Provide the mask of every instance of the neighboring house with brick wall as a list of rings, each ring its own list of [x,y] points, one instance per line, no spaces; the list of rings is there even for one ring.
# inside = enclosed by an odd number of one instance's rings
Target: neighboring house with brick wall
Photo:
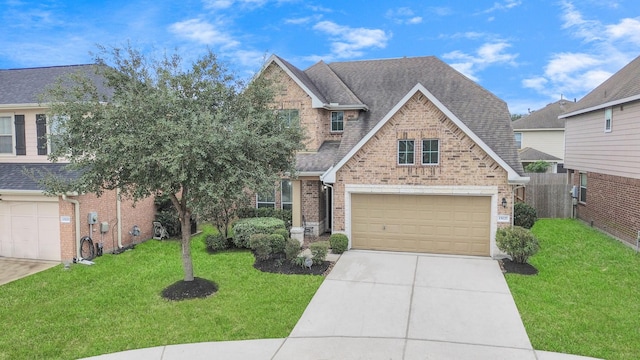
[[[529,114],[517,120],[512,123],[516,145],[519,150],[519,155],[524,167],[529,164],[541,160],[551,163],[551,165],[547,172],[554,173],[565,173],[564,165],[564,120],[557,117],[561,114],[568,112],[574,107],[576,103],[565,99],[561,99]]]
[[[509,111],[504,102],[435,57],[327,63],[321,61],[303,71],[274,54],[259,75],[275,79],[277,86],[276,104],[284,120],[299,122],[306,134],[305,150],[297,154],[297,176],[283,180],[279,190],[265,196],[257,195],[257,206],[291,207],[293,214],[292,236],[301,236],[305,225],[314,234],[330,232],[347,234],[350,248],[492,256],[498,252],[495,242],[496,229],[511,224],[514,189],[527,183],[514,142]]]
[[[565,121],[565,165],[569,173],[569,181],[579,189],[576,210],[577,217],[631,244],[635,244],[640,230],[640,58],[638,57],[581,99],[571,111],[559,117]]]
[[[92,65],[79,65],[6,70],[0,70],[0,256],[7,257],[64,261],[79,257],[77,246],[79,238],[90,235],[95,243],[102,242],[106,252],[152,237],[155,208],[152,198],[144,199],[133,206],[132,202],[118,197],[115,191],[106,191],[99,199],[93,194],[68,194],[57,196],[47,196],[37,182],[27,175],[28,171],[53,173],[64,177],[73,178],[77,174],[65,168],[65,162],[50,163],[47,156],[52,145],[46,134],[55,131],[46,117],[47,108],[39,103],[38,95],[59,77],[77,71],[84,72],[96,81],[102,83],[96,76]],[[93,212],[97,213],[97,224],[89,226],[88,214]],[[142,232],[136,238],[129,233],[136,224]],[[102,222],[105,228],[101,232]]]

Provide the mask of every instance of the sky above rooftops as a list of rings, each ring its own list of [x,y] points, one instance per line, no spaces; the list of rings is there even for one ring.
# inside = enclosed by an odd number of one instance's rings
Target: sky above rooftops
[[[330,62],[435,55],[507,102],[512,113],[522,113],[540,108],[563,97],[579,99],[640,54],[640,3],[636,0],[528,1],[524,0],[472,1],[465,0],[435,1],[406,0],[390,1],[227,0],[139,1],[56,1],[0,0],[0,13],[4,21],[0,31],[0,69],[79,64],[90,63],[98,45],[121,46],[128,42],[146,52],[178,51],[188,62],[211,49],[240,76],[248,77],[258,71],[266,58],[273,52],[303,70],[319,60]]]

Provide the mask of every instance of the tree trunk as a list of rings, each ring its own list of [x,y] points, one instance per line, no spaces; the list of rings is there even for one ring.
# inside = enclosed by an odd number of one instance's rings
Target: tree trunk
[[[182,253],[182,260],[184,272],[184,281],[193,281],[194,279],[193,265],[192,260],[190,246],[191,235],[190,222],[190,216],[184,216],[180,219],[181,221],[181,227],[182,237],[181,241]]]

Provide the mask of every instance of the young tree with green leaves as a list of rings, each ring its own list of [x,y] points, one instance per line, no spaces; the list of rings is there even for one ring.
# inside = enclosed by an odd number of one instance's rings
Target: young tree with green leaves
[[[194,273],[190,248],[190,217],[208,204],[228,204],[237,200],[234,195],[246,189],[259,189],[272,186],[282,173],[294,171],[295,152],[302,149],[303,133],[298,126],[282,127],[273,106],[274,87],[266,79],[259,77],[246,84],[239,80],[224,68],[213,53],[209,52],[187,67],[177,54],[156,59],[128,46],[122,48],[101,48],[95,59],[97,72],[104,78],[109,94],[101,93],[95,82],[80,74],[59,81],[46,92],[43,100],[50,108],[50,118],[57,122],[56,150],[50,156],[51,160],[68,159],[71,168],[81,170],[81,176],[71,184],[49,180],[45,183],[51,193],[70,191],[102,193],[104,189],[120,189],[122,194],[137,200],[156,194],[167,194],[178,212],[182,230],[181,241],[184,281],[193,281]]]

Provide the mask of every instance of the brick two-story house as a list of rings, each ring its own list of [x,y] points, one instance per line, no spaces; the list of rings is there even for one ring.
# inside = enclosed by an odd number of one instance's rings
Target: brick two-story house
[[[58,196],[46,196],[43,190],[29,173],[36,174],[50,172],[67,177],[74,177],[74,173],[65,169],[64,161],[55,164],[48,161],[47,155],[51,150],[52,144],[47,134],[55,133],[47,116],[47,107],[39,103],[38,95],[59,77],[77,71],[85,73],[101,84],[101,80],[96,76],[92,65],[80,65],[6,70],[0,70],[0,256],[20,258],[65,261],[80,257],[78,246],[81,237],[90,235],[95,243],[103,242],[105,252],[129,245],[133,242],[150,238],[152,234],[152,223],[155,213],[155,207],[151,198],[139,201],[133,209],[131,201],[118,197],[115,191],[106,191],[99,199],[93,194],[66,194]],[[89,213],[97,213],[96,224],[89,225]],[[135,224],[142,230],[138,236],[130,235]]]
[[[271,56],[260,75],[274,79],[278,85],[276,104],[286,121],[299,121],[306,134],[306,150],[297,154],[297,176],[283,180],[280,191],[257,197],[257,205],[291,208],[293,212],[293,236],[300,236],[306,226],[315,234],[327,231],[347,234],[351,248],[492,256],[498,252],[495,242],[495,233],[498,227],[511,225],[514,188],[527,183],[514,143],[509,111],[504,102],[435,57],[327,63],[321,61],[303,71],[277,56]]]
[[[636,244],[636,240],[640,235],[640,59],[639,56],[575,104],[571,111],[559,117],[565,121],[565,166],[569,171],[569,182],[579,189],[576,208],[577,217],[631,244]]]

